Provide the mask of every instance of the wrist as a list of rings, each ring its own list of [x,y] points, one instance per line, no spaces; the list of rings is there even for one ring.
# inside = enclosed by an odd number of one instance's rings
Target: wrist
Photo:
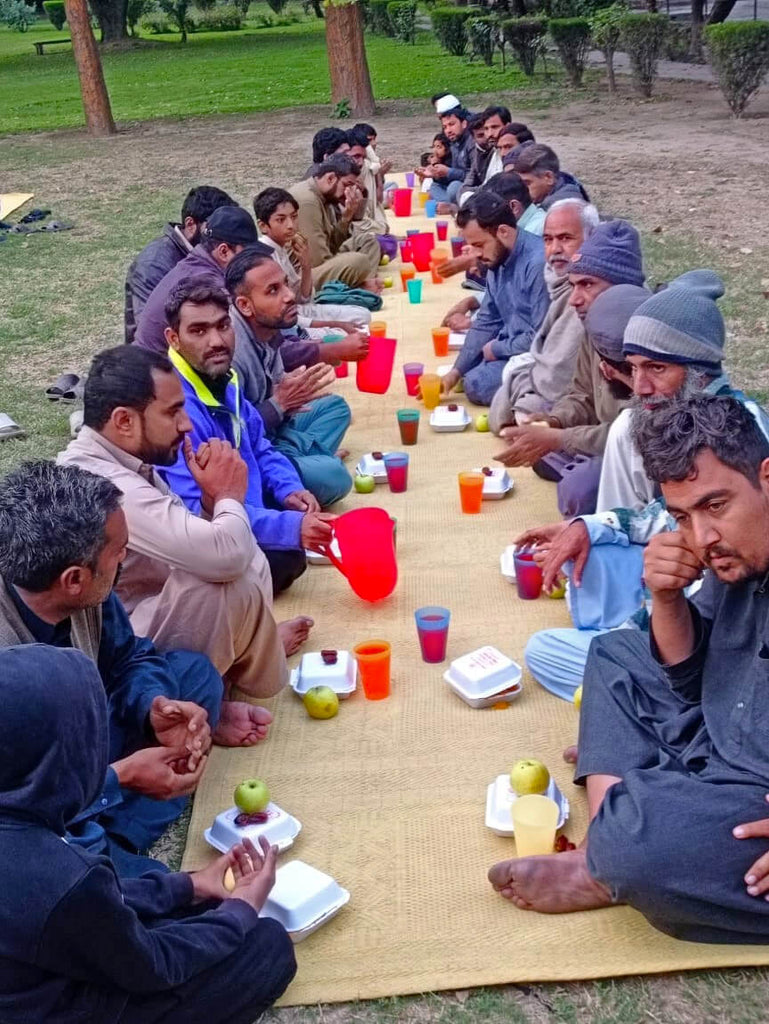
[[[110,766],[115,773],[120,787],[129,789],[133,788],[133,783],[135,778],[131,756],[113,762]]]

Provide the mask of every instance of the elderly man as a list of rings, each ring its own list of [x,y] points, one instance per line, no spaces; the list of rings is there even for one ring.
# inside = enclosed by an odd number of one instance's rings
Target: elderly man
[[[567,390],[572,380],[578,351],[584,338],[583,325],[569,301],[571,294],[568,270],[571,259],[600,221],[596,208],[577,199],[567,199],[554,204],[546,214],[543,237],[546,263],[544,273],[550,299],[550,306],[528,353],[512,357],[503,371],[503,383],[492,400],[489,417],[491,429],[498,434],[504,425],[525,424],[548,412]]]
[[[221,207],[211,215],[199,243],[185,259],[178,263],[165,275],[152,292],[138,321],[135,341],[140,347],[164,354],[167,350],[165,305],[170,294],[180,282],[192,279],[204,279],[223,285],[225,268],[234,256],[247,245],[257,243],[258,237],[256,226],[250,214],[243,208],[236,206]]]
[[[37,644],[79,649],[96,664],[110,705],[109,770],[102,791],[71,827],[75,840],[93,852],[108,852],[125,876],[133,877],[159,865],[142,855],[181,812],[200,779],[221,706],[222,680],[205,656],[180,649],[160,654],[149,640],[135,636],[124,609],[112,589],[126,551],[127,533],[120,492],[109,480],[78,469],[41,461],[23,464],[0,483],[0,645]],[[34,708],[30,708],[30,728],[34,729]]]
[[[512,860],[495,865],[488,873],[494,888],[522,909],[556,914],[627,903],[659,930],[685,941],[763,944],[769,942],[769,869],[766,795],[769,784],[769,735],[765,717],[769,552],[769,444],[752,416],[737,399],[700,395],[664,405],[645,418],[637,439],[648,476],[658,484],[679,530],[654,537],[644,555],[644,578],[653,598],[650,637],[625,630],[596,639],[590,650],[581,716],[576,780],[586,785],[590,824],[585,843],[570,853]],[[685,590],[707,569],[702,587],[693,599],[686,599]]]
[[[378,241],[373,232],[352,232],[353,222],[362,215],[365,199],[359,185],[360,167],[344,153],[329,158],[320,165],[314,175],[295,185],[289,190],[298,204],[298,229],[309,245],[313,284],[318,287],[328,281],[338,279],[349,285],[380,291],[376,276],[381,253]]]
[[[468,201],[457,216],[457,222],[468,244],[473,247],[479,264],[488,270],[486,291],[479,311],[451,370],[442,379],[443,393],[449,393],[463,377],[467,399],[479,405],[489,405],[502,382],[502,370],[510,356],[527,350],[547,311],[548,299],[543,275],[544,251],[542,241],[530,232],[518,230],[510,204],[494,193],[481,190]]]

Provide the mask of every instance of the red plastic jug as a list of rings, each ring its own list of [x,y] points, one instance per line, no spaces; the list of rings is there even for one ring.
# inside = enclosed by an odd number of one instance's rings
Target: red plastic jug
[[[362,599],[373,603],[391,595],[396,585],[398,576],[394,540],[395,524],[388,512],[381,508],[367,507],[346,512],[333,522],[333,529],[340,551],[340,559],[327,548],[324,552],[330,560],[347,579],[354,592]]]
[[[430,255],[435,246],[435,238],[432,232],[427,233],[421,233],[410,236],[409,240],[411,248],[413,263],[418,272],[425,272],[430,270]]]
[[[393,197],[393,207],[395,216],[402,217],[411,216],[412,194],[412,189],[401,189],[399,188],[394,190]]]
[[[362,392],[377,394],[384,394],[388,389],[391,381],[396,345],[396,339],[371,336],[369,340],[369,352],[365,359],[361,360],[357,363],[356,380],[358,389]]]

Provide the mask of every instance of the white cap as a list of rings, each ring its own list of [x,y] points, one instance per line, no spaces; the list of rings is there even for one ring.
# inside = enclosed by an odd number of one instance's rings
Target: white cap
[[[438,99],[435,104],[436,113],[440,115],[444,114],[458,107],[461,107],[461,103],[459,99],[452,94],[448,94]]]

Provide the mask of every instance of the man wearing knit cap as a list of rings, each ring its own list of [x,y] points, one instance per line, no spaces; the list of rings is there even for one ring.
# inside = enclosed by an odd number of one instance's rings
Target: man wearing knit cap
[[[510,445],[495,458],[508,466],[531,465],[545,478],[559,482],[564,467],[573,465],[575,455],[601,456],[610,425],[632,396],[631,372],[621,353],[621,335],[616,335],[617,318],[625,313],[625,320],[636,307],[644,277],[640,240],[637,232],[627,221],[615,220],[599,224],[572,258],[568,276],[573,290],[569,301],[580,319],[585,321],[594,302],[605,292],[613,292],[593,316],[590,334],[598,338],[613,338],[612,356],[600,352],[588,338],[584,338],[577,355],[574,376],[568,390],[537,424],[503,428],[501,435]],[[598,479],[596,464],[591,463],[593,506],[588,508],[582,500],[576,509],[567,497],[563,515],[594,510]],[[618,285],[630,287],[630,292],[616,290]],[[583,480],[577,489],[587,495]]]

